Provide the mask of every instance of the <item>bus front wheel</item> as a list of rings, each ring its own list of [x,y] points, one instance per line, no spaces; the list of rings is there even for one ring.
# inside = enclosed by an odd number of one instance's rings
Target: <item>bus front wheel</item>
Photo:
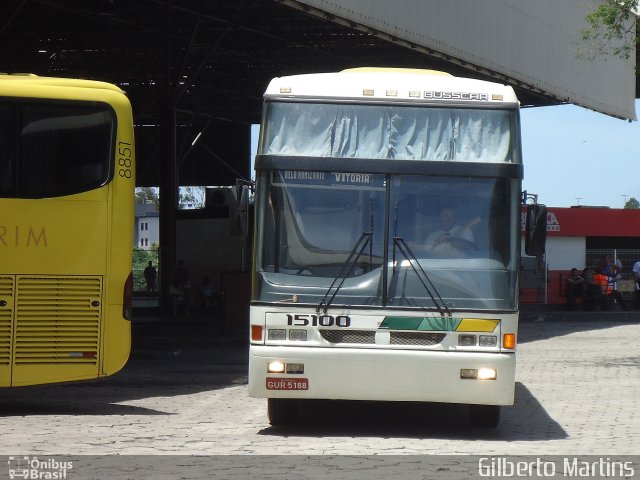
[[[297,400],[293,399],[271,398],[267,398],[267,411],[269,423],[273,426],[284,425],[289,425],[295,422],[297,415]]]
[[[469,412],[471,425],[475,427],[486,428],[494,428],[498,425],[500,417],[500,406],[496,405],[469,405]]]

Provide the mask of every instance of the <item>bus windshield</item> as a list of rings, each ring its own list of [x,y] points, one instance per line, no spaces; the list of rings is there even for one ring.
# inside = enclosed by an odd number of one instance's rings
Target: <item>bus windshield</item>
[[[518,193],[517,180],[505,178],[473,178],[445,176],[352,173],[278,170],[261,173],[258,179],[264,210],[259,212],[260,232],[257,248],[257,295],[254,300],[267,302],[290,301],[306,304],[320,304],[327,295],[335,295],[332,306],[376,306],[439,309],[434,297],[441,297],[450,309],[513,310],[516,296],[516,227],[512,221]]]
[[[317,157],[452,161],[494,163],[519,163],[513,143],[515,115],[513,110],[399,105],[280,102],[267,102],[263,154],[268,155],[310,156]]]
[[[79,102],[38,103],[34,101],[22,103],[15,102],[0,102],[0,197],[35,198],[55,197],[89,191],[107,183],[112,172],[113,146],[116,123],[114,111],[107,105],[89,105]]]

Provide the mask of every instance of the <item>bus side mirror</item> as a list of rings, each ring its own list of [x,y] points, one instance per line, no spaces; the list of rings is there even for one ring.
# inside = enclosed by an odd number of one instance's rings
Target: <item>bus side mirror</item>
[[[249,188],[247,185],[238,185],[235,190],[236,200],[230,212],[231,232],[231,236],[245,236],[248,232],[248,210]]]
[[[540,256],[544,254],[546,249],[547,215],[547,206],[539,204],[527,204],[525,239],[525,253],[530,256]]]

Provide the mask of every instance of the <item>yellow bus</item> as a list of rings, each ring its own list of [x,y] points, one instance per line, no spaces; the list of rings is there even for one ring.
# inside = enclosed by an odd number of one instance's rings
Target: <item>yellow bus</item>
[[[134,143],[131,105],[122,90],[111,84],[96,81],[43,77],[32,75],[0,75],[0,388],[92,379],[113,374],[123,367],[129,356],[131,341],[131,310],[134,189]]]

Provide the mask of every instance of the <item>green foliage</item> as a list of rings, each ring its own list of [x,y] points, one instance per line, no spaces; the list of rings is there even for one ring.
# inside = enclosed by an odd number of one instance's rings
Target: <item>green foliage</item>
[[[146,291],[146,283],[143,274],[144,270],[147,266],[150,260],[158,270],[158,250],[156,245],[154,243],[154,248],[149,250],[138,248],[133,248],[133,262],[134,284],[134,291]]]
[[[140,268],[144,269],[147,265],[149,260],[154,261],[156,256],[152,257],[151,252],[147,250],[139,248],[133,248],[133,268],[135,269]]]
[[[624,208],[627,209],[639,209],[640,207],[640,201],[639,201],[634,197],[632,197],[625,203]]]
[[[581,50],[582,55],[592,59],[601,54],[612,54],[617,57],[627,59],[633,54],[635,45],[639,42],[636,28],[637,20],[634,10],[637,5],[637,0],[607,0],[602,3],[592,12],[587,15],[586,20],[589,28],[581,30],[581,36],[583,43]]]
[[[184,187],[180,187],[179,192],[179,202],[181,206],[185,205],[189,205],[188,209],[189,208],[196,208],[194,209],[204,208],[205,204],[206,187],[198,186],[188,186]]]
[[[155,205],[156,210],[159,210],[159,197],[156,189],[152,187],[137,187],[135,191],[135,203],[142,204],[150,202]]]

